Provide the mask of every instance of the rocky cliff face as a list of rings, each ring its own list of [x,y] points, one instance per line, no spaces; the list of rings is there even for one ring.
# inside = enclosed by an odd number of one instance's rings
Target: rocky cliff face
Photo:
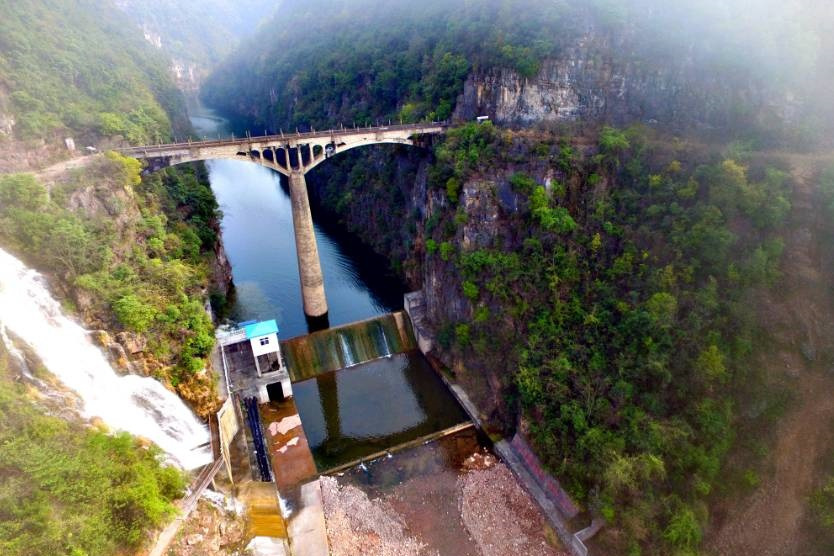
[[[420,283],[419,259],[413,255],[422,236],[420,231],[426,215],[428,170],[431,158],[430,152],[422,149],[386,146],[381,146],[354,151],[338,157],[319,167],[307,177],[312,202],[331,215],[331,219],[356,236],[373,251],[390,259],[390,270],[413,286]]]
[[[611,38],[600,32],[588,31],[564,47],[561,55],[544,60],[535,76],[528,78],[510,69],[495,69],[469,74],[457,104],[455,117],[466,121],[485,114],[501,125],[526,126],[541,123],[589,122],[619,125],[640,122],[661,126],[666,129],[706,128],[724,129],[790,123],[801,106],[794,94],[773,91],[768,83],[756,80],[745,71],[734,77],[726,69],[710,71],[708,64],[691,58],[646,61],[647,57],[634,53],[628,37]]]
[[[211,271],[210,282],[213,292],[218,292],[225,296],[229,294],[233,284],[232,266],[229,260],[222,240],[222,236],[218,234],[218,240],[215,244],[214,249],[214,258],[211,264]]]
[[[453,242],[457,250],[472,251],[498,244],[509,245],[518,244],[513,219],[525,202],[509,183],[509,178],[515,171],[523,171],[545,184],[564,178],[542,161],[525,160],[510,166],[481,174],[463,183],[457,208],[451,204],[445,189],[431,186],[430,172],[433,159],[431,151],[402,147],[377,147],[354,152],[332,160],[307,176],[312,200],[320,210],[326,210],[346,229],[357,236],[373,250],[389,259],[392,270],[413,290],[424,289],[427,321],[434,337],[435,355],[455,373],[458,380],[493,424],[512,424],[514,416],[504,397],[508,362],[485,361],[471,353],[463,353],[437,340],[456,323],[469,322],[473,319],[472,302],[464,296],[455,266],[437,254],[427,256],[426,240],[437,227],[452,226],[450,215],[459,214],[461,222],[455,229]]]

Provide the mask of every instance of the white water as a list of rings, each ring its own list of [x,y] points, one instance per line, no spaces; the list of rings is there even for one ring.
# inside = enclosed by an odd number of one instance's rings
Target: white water
[[[348,342],[344,335],[340,333],[339,336],[342,351],[343,355],[344,365],[345,368],[350,367],[356,364]]]
[[[385,330],[381,323],[377,323],[380,332],[382,337],[384,350],[383,356],[387,358],[391,358],[391,351],[386,334],[385,335]]]
[[[87,332],[64,314],[59,304],[50,294],[42,276],[0,248],[0,328],[5,327],[31,347],[51,373],[79,395],[84,404],[83,413],[87,418],[98,417],[114,430],[124,431],[153,441],[173,460],[185,469],[193,469],[211,461],[210,449],[201,446],[209,442],[208,430],[176,395],[151,378],[132,375],[119,376],[112,368],[102,351],[92,343]]]

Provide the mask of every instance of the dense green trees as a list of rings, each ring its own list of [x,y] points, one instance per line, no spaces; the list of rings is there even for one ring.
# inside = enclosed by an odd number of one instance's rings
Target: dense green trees
[[[81,3],[69,3],[59,0],[16,1],[4,6],[4,16],[0,20],[0,105],[7,94],[17,123],[15,130],[20,139],[49,138],[69,133],[84,141],[92,141],[101,136],[121,136],[134,144],[169,138],[172,132],[171,119],[181,132],[186,127],[184,105],[167,72],[167,61],[144,42],[138,27],[105,0]]]
[[[401,117],[409,122],[423,118],[445,119],[450,116],[469,71],[499,66],[514,68],[527,77],[536,73],[541,58],[558,50],[556,36],[576,33],[565,20],[570,10],[560,3],[540,1],[491,0],[480,2],[430,0],[422,3],[330,0],[311,2],[287,2],[271,21],[265,24],[260,34],[241,46],[206,82],[206,98],[255,129],[260,126],[291,128],[297,125],[318,127]],[[261,105],[244,106],[238,99],[242,90]]]
[[[123,553],[125,549],[135,549],[145,538],[145,532],[173,514],[175,510],[171,502],[182,495],[186,479],[177,469],[161,465],[159,449],[143,446],[126,434],[111,435],[99,430],[73,425],[62,419],[47,415],[27,398],[25,385],[12,380],[6,354],[0,344],[0,553],[10,556],[25,556],[47,554],[66,554],[74,556],[100,556]]]
[[[540,143],[472,124],[449,134],[431,174],[434,187],[443,188],[447,178],[507,180],[522,202],[520,214],[504,213],[516,237],[499,235],[493,246],[472,250],[456,248],[448,260],[459,277],[463,296],[471,300],[472,319],[453,324],[455,349],[486,361],[504,361],[506,393],[518,408],[539,455],[573,495],[626,532],[632,550],[652,545],[667,547],[648,552],[691,551],[698,547],[707,518],[706,499],[717,486],[718,474],[731,443],[735,386],[750,377],[745,362],[752,348],[753,322],[744,304],[752,287],[768,287],[777,277],[782,244],[778,236],[790,207],[786,189],[787,175],[773,168],[749,168],[734,160],[711,159],[682,163],[671,150],[652,144],[640,130],[601,130],[598,155],[582,159],[573,154],[570,165],[564,165],[565,142],[545,136]],[[552,184],[549,191],[532,177],[509,170],[523,155],[550,165],[573,168],[559,177],[571,186]],[[430,235],[434,244],[459,245],[458,227],[439,224]],[[455,212],[450,207],[440,221],[455,221]],[[475,150],[469,136],[485,136]]]
[[[831,16],[809,7],[803,0],[762,0],[759,11],[721,0],[679,2],[672,6],[664,0],[478,0],[428,0],[420,2],[368,0],[288,0],[251,40],[245,42],[209,77],[203,91],[208,102],[233,115],[239,127],[252,130],[304,127],[322,128],[391,119],[446,119],[452,114],[469,74],[499,68],[514,69],[523,77],[535,77],[545,59],[583,56],[590,65],[629,69],[627,78],[648,83],[669,71],[695,83],[714,82],[704,90],[730,95],[716,85],[734,83],[742,90],[774,96],[801,89],[807,98],[818,97],[817,109],[825,107],[825,85],[833,81],[821,45]],[[762,129],[768,136],[779,123],[758,112],[759,102],[746,93],[717,125],[737,128],[739,134]],[[809,111],[801,117],[807,129],[793,128],[791,139],[819,132],[829,125]],[[690,91],[693,111],[711,112],[714,104],[695,98],[705,93]],[[649,107],[658,100],[649,90],[646,97],[629,101]]]
[[[204,367],[214,341],[212,323],[203,306],[204,289],[208,280],[208,267],[217,237],[218,214],[216,202],[203,176],[193,169],[171,169],[140,179],[138,161],[110,153],[52,189],[51,196],[30,174],[13,174],[0,177],[0,242],[11,247],[32,264],[55,275],[75,300],[84,301],[78,309],[107,327],[141,333],[147,336],[150,350],[166,369],[162,375],[174,383],[188,385],[195,380],[194,373]],[[99,202],[106,205],[92,213],[66,208],[71,205],[96,207]],[[111,218],[122,221],[115,226]]]

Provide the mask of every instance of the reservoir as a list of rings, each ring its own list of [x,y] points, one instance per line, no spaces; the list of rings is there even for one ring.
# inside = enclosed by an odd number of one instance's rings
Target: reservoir
[[[303,311],[289,194],[286,189],[286,182],[276,172],[247,161],[215,160],[207,162],[211,186],[223,213],[222,226],[224,246],[234,269],[235,295],[230,299],[229,318],[236,321],[277,319],[281,338],[285,339],[309,333]],[[404,286],[387,274],[388,263],[351,238],[327,231],[334,226],[322,226],[313,206],[313,218],[329,308],[329,322],[333,326],[365,319],[401,309]],[[189,114],[197,135],[201,138],[225,137],[231,135],[223,118],[193,99],[189,103]]]
[[[468,418],[425,359],[398,329],[393,316],[370,320],[402,309],[404,286],[387,275],[388,262],[353,240],[319,221],[320,215],[313,206],[313,219],[323,273],[331,328],[354,322],[352,326],[290,340],[310,333],[302,305],[290,201],[285,180],[269,169],[247,161],[216,160],[207,162],[211,186],[222,210],[223,242],[232,266],[236,292],[231,301],[228,317],[235,322],[276,319],[293,383],[293,395],[319,473],[465,422]],[[193,101],[190,107],[192,123],[200,137],[230,136],[222,118]]]

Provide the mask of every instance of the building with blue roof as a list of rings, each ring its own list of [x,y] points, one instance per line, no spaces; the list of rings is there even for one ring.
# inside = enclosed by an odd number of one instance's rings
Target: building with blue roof
[[[278,333],[279,331],[276,320],[272,319],[267,321],[246,323],[243,327],[245,331],[247,339],[251,339]]]
[[[292,395],[291,385],[288,373],[283,364],[278,336],[278,326],[276,321],[274,319],[265,321],[248,321],[241,323],[235,329],[223,332],[218,338],[227,372],[230,391],[254,388],[261,403],[265,403],[271,399],[282,399]]]

